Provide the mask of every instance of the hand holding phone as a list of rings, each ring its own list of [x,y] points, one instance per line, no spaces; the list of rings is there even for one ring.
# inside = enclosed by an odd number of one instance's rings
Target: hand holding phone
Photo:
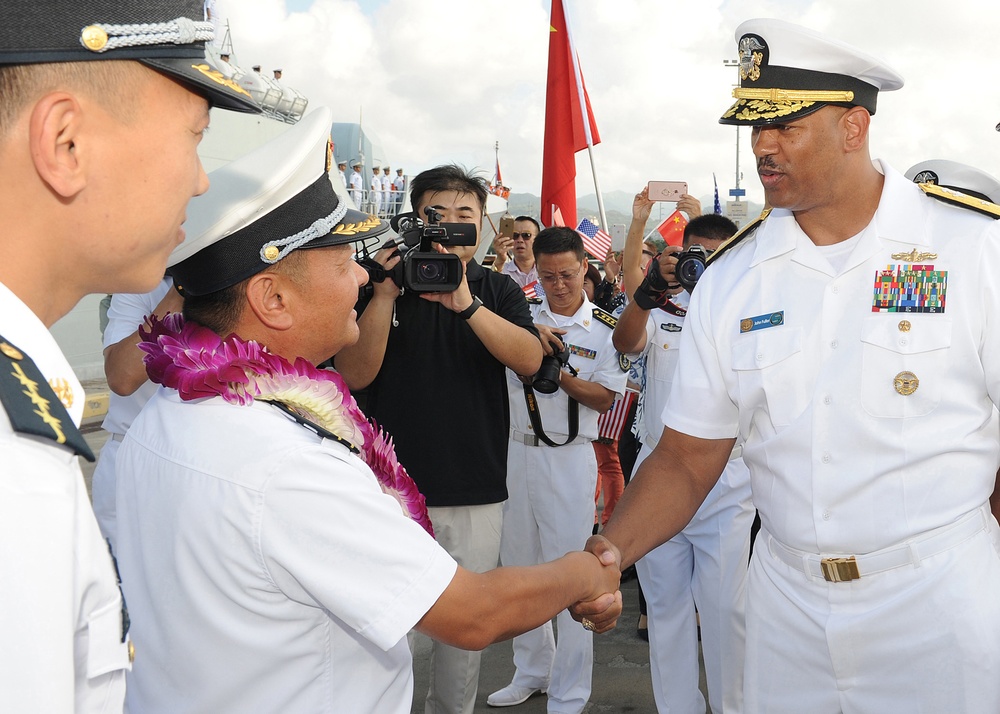
[[[677,202],[682,196],[688,192],[688,187],[686,182],[680,181],[649,181],[648,186],[648,199],[654,201],[660,201]]]

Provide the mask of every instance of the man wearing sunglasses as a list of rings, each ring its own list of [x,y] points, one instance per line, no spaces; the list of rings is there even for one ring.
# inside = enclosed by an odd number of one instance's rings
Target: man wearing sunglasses
[[[527,216],[519,216],[515,219],[513,232],[510,237],[498,237],[495,246],[497,253],[495,265],[503,266],[498,268],[499,272],[510,276],[522,289],[529,285],[538,281],[537,271],[533,251],[533,243],[540,230],[540,226],[536,220]],[[514,260],[508,260],[508,256],[512,256]]]

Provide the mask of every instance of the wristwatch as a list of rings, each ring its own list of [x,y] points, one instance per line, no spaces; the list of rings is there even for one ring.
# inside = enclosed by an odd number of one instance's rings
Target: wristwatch
[[[465,320],[470,319],[475,312],[484,304],[478,296],[473,296],[473,301],[471,305],[456,314]]]

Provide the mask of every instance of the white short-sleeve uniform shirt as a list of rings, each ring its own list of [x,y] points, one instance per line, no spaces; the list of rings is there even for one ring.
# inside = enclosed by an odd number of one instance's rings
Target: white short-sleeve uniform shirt
[[[173,390],[160,389],[133,424],[118,454],[119,565],[134,624],[133,636],[143,655],[128,683],[127,705],[133,712],[252,712],[311,713],[371,712],[405,714],[412,704],[412,662],[405,636],[436,601],[454,577],[456,562],[418,525],[401,514],[399,503],[382,492],[367,465],[336,441],[322,440],[269,405],[234,406],[217,397],[185,404]]]
[[[624,394],[627,377],[612,342],[613,329],[595,318],[594,310],[602,311],[585,298],[581,307],[571,316],[558,315],[550,311],[547,300],[543,298],[541,303],[530,305],[534,323],[567,329],[562,341],[570,348],[569,364],[579,372],[579,378],[602,385],[618,395]],[[566,435],[569,401],[565,392],[560,389],[549,395],[534,392],[546,435],[562,438]],[[522,384],[515,374],[508,369],[508,390],[511,407],[511,428],[524,433],[532,433]],[[579,409],[579,436],[592,441],[598,438],[598,412],[582,405]]]
[[[994,412],[1000,393],[1000,221],[932,199],[885,164],[875,164],[886,177],[880,205],[839,272],[835,271],[786,210],[775,209],[752,235],[713,264],[695,290],[683,331],[679,365],[665,413],[666,424],[679,431],[707,439],[740,437],[763,527],[783,544],[812,553],[868,553],[954,521],[985,503],[993,489],[998,463],[998,426]]]

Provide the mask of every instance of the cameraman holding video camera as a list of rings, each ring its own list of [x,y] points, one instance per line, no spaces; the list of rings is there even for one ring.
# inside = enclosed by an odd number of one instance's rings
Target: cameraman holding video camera
[[[360,341],[336,354],[335,365],[352,390],[368,387],[365,412],[393,436],[398,458],[425,496],[437,539],[462,567],[479,573],[494,568],[498,562],[503,502],[507,499],[506,466],[509,423],[505,367],[521,374],[535,374],[541,363],[542,351],[524,295],[511,278],[482,268],[475,260],[487,195],[485,182],[457,166],[447,165],[424,171],[411,180],[411,202],[417,217],[439,225],[424,225],[420,232],[440,231],[442,240],[429,245],[435,253],[411,247],[406,280],[373,275],[374,293],[358,302]],[[430,683],[425,712],[471,713],[476,699],[480,655],[433,642]],[[430,292],[412,282],[440,267],[451,273],[445,253],[458,257],[457,287],[447,292]],[[374,259],[391,273],[401,263],[395,246],[381,249]],[[451,240],[467,233],[471,238]]]
[[[588,265],[580,235],[568,227],[542,229],[532,244],[539,278],[546,297],[529,301],[546,357],[534,377],[518,377],[525,372],[508,371],[508,381],[512,430],[507,459],[509,497],[505,507],[500,559],[504,565],[523,566],[541,563],[579,548],[592,531],[598,465],[591,442],[598,438],[598,419],[625,390],[628,362],[620,358],[611,341],[616,318],[590,303],[583,290]],[[510,685],[490,695],[486,703],[496,707],[517,705],[540,691],[549,693],[549,711],[581,712],[590,698],[593,660],[592,633],[580,627],[566,611],[558,615],[558,643],[554,639],[551,621],[514,639],[515,674]]]

